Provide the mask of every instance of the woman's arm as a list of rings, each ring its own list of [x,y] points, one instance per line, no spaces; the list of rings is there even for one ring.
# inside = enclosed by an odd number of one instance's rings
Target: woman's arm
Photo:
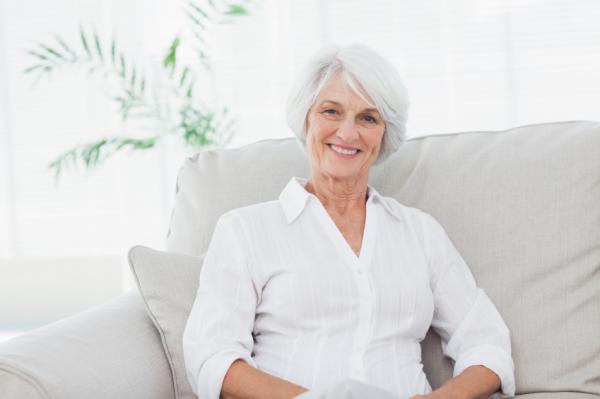
[[[248,364],[240,358],[232,363],[225,376],[222,387],[221,394],[221,399],[285,399],[295,397],[307,391],[307,389],[257,369]]]
[[[187,378],[194,393],[201,399],[237,398],[293,398],[306,390],[289,382],[259,370],[252,357],[252,352],[254,344],[252,335],[261,287],[257,286],[252,274],[251,253],[242,232],[243,228],[239,216],[234,212],[229,212],[219,217],[200,273],[198,291],[187,322],[182,339]]]
[[[437,389],[427,395],[415,395],[411,399],[425,398],[430,399],[486,399],[499,390],[501,385],[499,377],[491,370],[484,366],[478,365],[468,367],[459,375],[447,381]]]
[[[442,340],[442,352],[455,361],[453,373],[454,378],[441,388],[441,393],[448,393],[447,398],[462,397],[466,398],[489,397],[485,394],[497,391],[496,382],[505,396],[514,396],[515,390],[514,363],[511,354],[510,331],[494,304],[484,291],[478,287],[470,269],[440,224],[430,216],[425,219],[428,226],[429,251],[428,251],[432,291],[434,302],[434,313],[431,324]]]

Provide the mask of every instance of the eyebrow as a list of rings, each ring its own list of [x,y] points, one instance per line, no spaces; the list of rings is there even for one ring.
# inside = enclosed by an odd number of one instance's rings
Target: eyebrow
[[[325,103],[331,103],[338,106],[342,106],[342,104],[336,101],[332,100],[323,100],[320,105],[321,106]],[[379,111],[375,108],[367,108],[360,112],[374,112],[379,113]]]

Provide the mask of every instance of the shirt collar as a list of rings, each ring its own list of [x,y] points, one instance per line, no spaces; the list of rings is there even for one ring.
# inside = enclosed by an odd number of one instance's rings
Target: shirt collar
[[[316,196],[305,189],[305,185],[309,179],[293,176],[289,181],[279,196],[279,200],[282,206],[288,224],[293,222],[305,208],[308,200],[311,196],[313,200],[319,200]],[[371,185],[367,185],[368,201],[372,201],[380,203],[393,216],[400,220],[402,219],[398,211],[392,208],[390,204]]]

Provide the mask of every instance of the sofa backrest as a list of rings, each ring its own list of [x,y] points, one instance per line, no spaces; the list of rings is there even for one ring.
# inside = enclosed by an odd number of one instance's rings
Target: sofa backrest
[[[523,126],[503,131],[476,131],[410,138],[391,159],[371,170],[370,183],[383,195],[393,197],[403,204],[419,208],[431,214],[442,224],[453,242],[471,268],[477,282],[493,300],[510,329],[516,370],[517,393],[560,391],[600,393],[600,194],[600,123],[592,121],[567,121]],[[228,210],[253,203],[276,199],[290,177],[308,175],[308,161],[295,138],[262,141],[236,149],[205,151],[187,159],[179,172],[175,203],[167,239],[167,250],[196,255],[206,252],[217,218]],[[422,344],[425,369],[433,388],[452,375],[450,362],[442,357],[438,336],[431,332]]]

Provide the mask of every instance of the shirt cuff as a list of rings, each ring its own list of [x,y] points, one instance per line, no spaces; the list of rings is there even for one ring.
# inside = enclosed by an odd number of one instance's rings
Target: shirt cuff
[[[252,366],[256,368],[256,364],[252,358],[246,354],[235,351],[227,351],[217,353],[205,362],[199,374],[197,384],[197,395],[199,398],[214,399],[219,399],[221,392],[224,379],[227,372],[233,362],[238,359],[242,359]]]
[[[459,375],[468,367],[476,365],[481,365],[487,367],[497,375],[501,382],[501,398],[509,398],[515,396],[515,390],[514,363],[510,355],[500,348],[490,345],[482,345],[471,348],[458,358],[454,366],[453,377]]]

